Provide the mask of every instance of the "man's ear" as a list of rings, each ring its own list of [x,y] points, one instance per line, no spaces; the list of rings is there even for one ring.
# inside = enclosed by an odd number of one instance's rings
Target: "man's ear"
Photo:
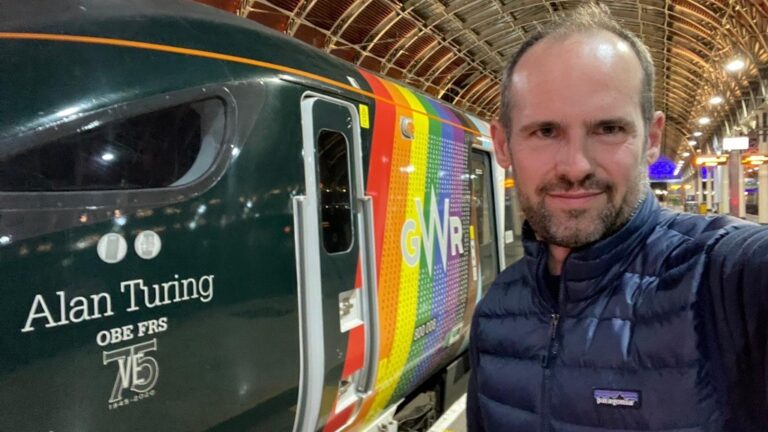
[[[511,164],[511,156],[509,148],[507,144],[508,143],[506,133],[498,120],[496,120],[491,123],[491,135],[494,147],[497,162],[502,168],[507,169]]]
[[[645,156],[647,165],[653,164],[658,158],[660,154],[660,149],[665,121],[665,117],[663,113],[657,110],[649,126],[647,147]]]

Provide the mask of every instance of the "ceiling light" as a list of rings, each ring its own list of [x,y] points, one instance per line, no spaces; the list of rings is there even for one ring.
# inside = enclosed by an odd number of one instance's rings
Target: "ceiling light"
[[[745,64],[743,60],[737,58],[731,61],[727,64],[725,68],[729,71],[732,72],[738,71],[744,68]]]
[[[709,104],[716,105],[717,105],[723,102],[724,99],[721,96],[717,95],[715,96],[714,96],[709,100]]]
[[[705,116],[698,119],[698,123],[701,125],[705,125],[710,123],[711,121],[712,120],[708,117]]]
[[[693,133],[693,136],[698,137],[702,135],[703,135],[703,133],[699,131],[697,131]]]
[[[683,152],[682,155],[683,157],[687,157],[691,155],[690,154],[689,152]]]

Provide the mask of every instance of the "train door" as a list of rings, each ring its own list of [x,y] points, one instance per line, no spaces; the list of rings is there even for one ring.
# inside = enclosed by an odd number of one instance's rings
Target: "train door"
[[[479,288],[478,300],[487,292],[499,271],[499,263],[494,203],[493,176],[490,157],[488,153],[474,149],[471,155],[470,168],[472,209],[475,228],[472,234],[478,248],[476,255],[478,263],[476,267]]]
[[[356,107],[348,102],[308,92],[301,101],[303,152],[305,166],[306,194],[295,199],[296,231],[298,258],[301,346],[301,377],[295,431],[314,431],[328,423],[338,422],[339,415],[345,413],[340,426],[351,420],[372,385],[375,341],[375,281],[372,237],[371,202],[364,194],[359,123]]]

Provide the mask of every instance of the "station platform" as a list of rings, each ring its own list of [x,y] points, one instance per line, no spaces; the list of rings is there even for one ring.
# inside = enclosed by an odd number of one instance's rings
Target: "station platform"
[[[429,432],[466,432],[466,393],[450,406],[428,431]]]

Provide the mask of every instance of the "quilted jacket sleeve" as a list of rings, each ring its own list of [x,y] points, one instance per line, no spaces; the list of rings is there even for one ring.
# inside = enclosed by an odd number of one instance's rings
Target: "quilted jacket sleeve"
[[[478,328],[477,323],[477,315],[473,316],[470,338],[469,352],[471,369],[467,394],[467,406],[466,410],[467,428],[467,432],[485,432],[482,422],[480,410],[478,404],[478,398],[477,375],[478,363],[477,338],[476,333]]]
[[[705,323],[714,339],[711,344],[722,363],[719,369],[722,373],[719,380],[725,387],[729,410],[726,430],[755,431],[768,431],[768,294],[768,227],[749,226],[736,229],[726,235],[712,248],[705,276],[711,298]]]

